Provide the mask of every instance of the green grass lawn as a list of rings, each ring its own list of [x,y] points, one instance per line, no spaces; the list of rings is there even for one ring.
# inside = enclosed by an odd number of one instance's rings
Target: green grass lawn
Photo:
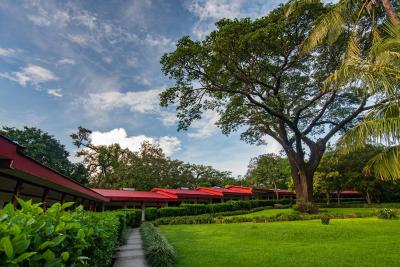
[[[400,220],[384,220],[373,218],[359,219],[331,220],[331,225],[322,225],[319,220],[309,221],[280,222],[270,223],[217,224],[207,225],[173,225],[160,227],[161,231],[175,248],[178,255],[177,267],[212,266],[298,266],[400,266]]]

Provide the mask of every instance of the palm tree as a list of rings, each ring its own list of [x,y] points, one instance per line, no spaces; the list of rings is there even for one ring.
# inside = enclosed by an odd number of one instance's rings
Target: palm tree
[[[303,45],[303,52],[307,53],[324,42],[333,43],[345,30],[348,35],[348,43],[341,66],[325,80],[325,90],[340,90],[340,87],[347,85],[362,85],[367,89],[360,92],[376,95],[377,104],[366,115],[364,120],[359,123],[342,137],[339,142],[339,146],[348,151],[362,147],[369,143],[386,144],[386,149],[372,159],[365,168],[366,171],[384,179],[400,179],[400,105],[399,95],[400,75],[400,26],[399,19],[390,0],[340,0],[330,11],[321,18]],[[360,48],[359,24],[365,13],[369,15],[372,27],[370,32],[372,43],[367,53],[363,53]],[[384,24],[384,38],[378,29],[375,11],[382,4],[389,21]],[[287,11],[287,16],[300,5],[316,3],[320,0],[293,0]]]

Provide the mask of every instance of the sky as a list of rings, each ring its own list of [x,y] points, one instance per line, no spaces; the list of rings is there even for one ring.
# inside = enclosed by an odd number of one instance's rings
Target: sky
[[[165,53],[173,51],[176,43],[181,37],[188,35],[192,38],[200,40],[213,30],[215,22],[223,18],[247,17],[256,18],[265,15],[285,0],[138,0],[80,1],[0,0],[0,126],[21,127],[25,126],[36,127],[48,132],[65,144],[73,161],[75,152],[69,136],[80,125],[93,131],[92,137],[93,143],[106,145],[116,143],[135,152],[144,140],[160,145],[168,157],[194,163],[210,165],[221,170],[229,170],[235,175],[244,175],[250,159],[264,153],[277,153],[281,150],[278,144],[269,137],[266,146],[251,146],[240,140],[240,132],[225,137],[214,124],[219,117],[215,112],[208,112],[187,131],[178,133],[174,107],[164,108],[159,107],[159,93],[174,83],[161,73],[160,57]]]

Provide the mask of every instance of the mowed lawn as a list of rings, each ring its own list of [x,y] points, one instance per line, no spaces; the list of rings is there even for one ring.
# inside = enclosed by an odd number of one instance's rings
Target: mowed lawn
[[[160,227],[161,231],[177,251],[178,259],[176,266],[182,267],[201,266],[326,266],[400,266],[400,220],[385,220],[374,218],[365,218],[361,219],[345,219],[331,220],[331,225],[322,225],[320,220],[265,223],[220,224],[202,225],[173,225]]]

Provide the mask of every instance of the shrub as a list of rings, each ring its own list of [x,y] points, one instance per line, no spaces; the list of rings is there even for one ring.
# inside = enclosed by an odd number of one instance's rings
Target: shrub
[[[22,209],[15,209],[11,203],[0,211],[0,265],[3,266],[59,266],[63,265],[70,266],[85,262],[88,258],[82,257],[84,249],[90,246],[86,238],[93,234],[93,230],[82,226],[79,219],[80,212],[71,213],[64,210],[74,205],[70,202],[62,204],[57,203],[53,204],[45,213],[39,204],[32,204],[31,200],[25,201],[17,199]]]
[[[326,215],[322,215],[324,216],[321,216],[321,223],[325,225],[329,225],[330,221],[330,216]]]
[[[176,256],[175,251],[169,243],[164,236],[162,236],[158,229],[154,227],[154,225],[150,223],[143,223],[140,228],[140,232],[142,237],[144,250],[145,251],[145,255],[149,263],[153,267],[168,267],[173,266],[176,260]]]
[[[149,207],[145,209],[145,216],[146,220],[152,221],[153,220],[157,219],[158,217],[158,209],[153,207]]]
[[[315,214],[319,212],[319,210],[318,206],[311,202],[301,202],[294,205],[293,204],[293,208],[294,210],[302,213]]]
[[[397,217],[395,213],[392,209],[386,208],[382,208],[384,209],[380,209],[377,213],[378,218],[385,219],[393,219]]]

